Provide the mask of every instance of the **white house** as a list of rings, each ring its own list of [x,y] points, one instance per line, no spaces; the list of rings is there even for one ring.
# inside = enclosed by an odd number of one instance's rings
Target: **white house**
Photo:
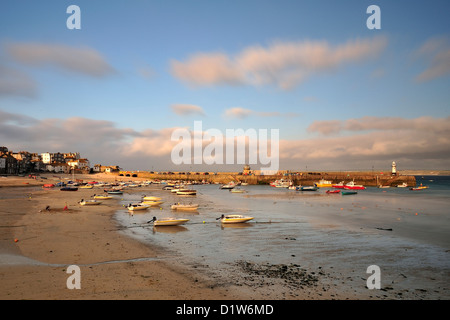
[[[46,169],[46,170],[50,172],[61,173],[69,173],[70,171],[70,167],[68,164],[64,163],[53,163],[51,164],[47,164]]]

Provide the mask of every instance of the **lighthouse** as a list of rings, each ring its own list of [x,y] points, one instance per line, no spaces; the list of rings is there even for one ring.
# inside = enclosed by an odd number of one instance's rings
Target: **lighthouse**
[[[392,163],[392,167],[391,172],[392,176],[396,176],[397,174],[396,164],[394,160]]]

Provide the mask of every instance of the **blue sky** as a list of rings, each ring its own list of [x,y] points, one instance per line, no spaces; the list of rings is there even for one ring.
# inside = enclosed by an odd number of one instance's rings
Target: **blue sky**
[[[449,169],[449,122],[450,26],[448,22],[448,1],[192,1],[8,1],[2,1],[0,13],[0,94],[0,143],[15,151],[24,150],[35,152],[78,151],[95,163],[118,164],[127,169],[183,169],[170,163],[170,133],[177,127],[192,128],[195,120],[203,121],[203,129],[216,128],[224,132],[228,128],[280,129],[280,161],[282,169],[302,169],[306,167],[319,170],[384,168],[396,160],[400,168],[426,168]],[[68,30],[66,8],[73,3],[81,8],[81,30]],[[381,10],[381,30],[369,30],[366,25],[368,5],[377,4]]]

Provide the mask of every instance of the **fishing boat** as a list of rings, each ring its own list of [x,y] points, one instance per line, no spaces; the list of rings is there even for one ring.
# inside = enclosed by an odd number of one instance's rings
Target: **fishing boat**
[[[348,182],[348,183],[344,185],[344,189],[351,190],[363,190],[366,188],[362,185],[357,185],[353,182],[355,181],[352,181]]]
[[[60,188],[60,191],[77,191],[78,189],[77,187],[73,187],[68,186]]]
[[[174,210],[178,210],[193,211],[197,210],[199,206],[198,204],[186,204],[176,203],[172,205],[171,204],[171,209]]]
[[[196,195],[197,191],[193,189],[181,189],[176,192],[177,195]]]
[[[102,203],[101,201],[93,200],[87,200],[81,199],[83,200],[79,201],[79,204],[83,206],[88,205],[98,205]]]
[[[319,179],[319,181],[315,183],[317,187],[332,187],[332,181],[328,180],[321,179],[320,181]]]
[[[137,203],[139,204],[129,204],[127,207],[127,208],[129,211],[146,210],[151,206],[140,203]]]
[[[336,194],[340,193],[340,190],[327,190],[326,193],[329,194]]]
[[[94,195],[94,197],[93,195],[94,199],[101,200],[106,200],[113,199],[113,197],[112,196],[102,195]]]
[[[344,188],[344,181],[342,181],[336,184],[333,184],[332,186],[333,188],[342,189]]]
[[[274,182],[270,183],[270,186],[278,188],[287,188],[292,185],[292,181],[283,179],[278,179],[280,180],[275,180]]]
[[[353,195],[358,193],[357,191],[353,190],[344,190],[343,192],[342,190],[342,195]]]
[[[158,219],[155,217],[153,217],[153,219],[148,221],[147,223],[153,223],[154,226],[175,226],[184,224],[189,221],[189,219],[185,219],[173,218],[173,217]]]
[[[255,218],[247,216],[240,215],[234,214],[236,215],[223,215],[219,218],[215,219],[218,220],[220,219],[221,223],[225,224],[240,223],[244,223],[253,219]]]

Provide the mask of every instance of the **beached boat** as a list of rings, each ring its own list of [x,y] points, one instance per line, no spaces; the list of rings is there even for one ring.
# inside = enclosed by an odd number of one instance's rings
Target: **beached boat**
[[[112,190],[110,191],[106,191],[108,194],[119,195],[123,194],[123,191],[119,190]]]
[[[348,182],[348,183],[344,185],[344,189],[351,190],[363,190],[366,188],[362,185],[357,185],[353,182],[355,181],[352,181]]]
[[[53,184],[45,184],[44,183],[43,188],[53,188],[56,186]]]
[[[183,219],[170,217],[166,218],[158,219],[156,217],[152,217],[154,218],[146,223],[153,223],[155,227],[156,226],[175,226],[184,224],[190,220],[188,219]]]
[[[162,199],[163,198],[152,196],[143,196],[142,200],[147,201],[161,201]]]
[[[336,194],[340,193],[340,190],[327,190],[326,193],[329,194]]]
[[[91,189],[95,186],[91,185],[87,184],[89,185],[85,185],[78,187],[81,189]]]
[[[397,187],[404,188],[408,187],[407,183],[406,182],[402,182],[404,183],[397,185]]]
[[[94,199],[101,200],[106,200],[113,199],[113,197],[112,196],[102,195],[94,195],[94,197],[93,195]]]
[[[79,189],[76,187],[71,187],[68,186],[60,188],[60,191],[76,191]]]
[[[198,204],[186,204],[176,203],[172,205],[171,204],[171,209],[174,210],[178,210],[193,211],[197,210],[199,206]]]
[[[317,187],[332,187],[332,181],[328,180],[321,179],[320,181],[319,179],[319,181],[315,183]]]
[[[197,191],[193,189],[181,189],[176,192],[177,195],[196,195]]]
[[[83,200],[79,201],[79,204],[83,206],[88,205],[98,205],[102,203],[101,201],[93,200],[87,200],[81,199]]]
[[[353,190],[345,190],[340,194],[345,195],[353,195],[358,193],[357,191]]]
[[[253,219],[255,218],[247,216],[246,216],[234,214],[235,215],[222,215],[221,217],[216,219],[217,220],[219,220],[220,218],[221,223],[225,224],[240,223],[244,223]]]
[[[146,210],[151,206],[140,203],[137,203],[139,204],[129,204],[127,207],[127,208],[129,211]]]
[[[143,204],[151,206],[158,206],[162,204],[163,202],[164,201],[148,200],[145,200],[141,201],[141,204]]]

